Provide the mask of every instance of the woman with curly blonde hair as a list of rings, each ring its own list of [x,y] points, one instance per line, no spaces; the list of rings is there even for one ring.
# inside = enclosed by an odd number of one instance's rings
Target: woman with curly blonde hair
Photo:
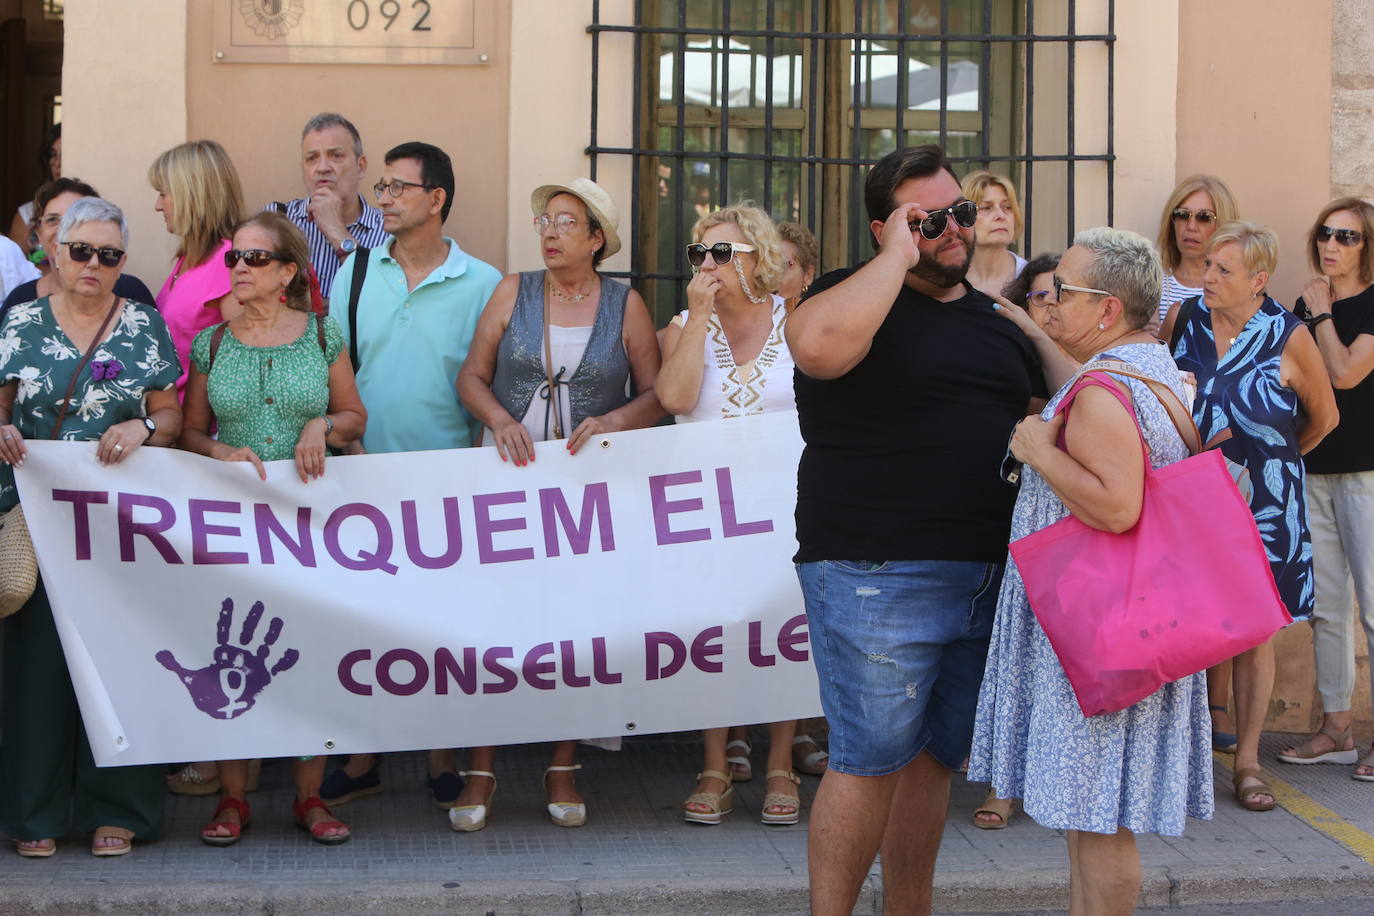
[[[695,224],[686,254],[694,275],[687,287],[688,308],[672,318],[661,340],[663,363],[656,386],[661,404],[680,423],[796,409],[793,388],[794,364],[782,332],[787,314],[783,298],[769,291],[777,289],[787,265],[781,237],[768,214],[746,202],[705,215]],[[732,782],[750,780],[749,744],[743,740],[727,743],[727,726],[704,731],[705,766],[698,776],[696,788],[682,806],[688,823],[716,824],[731,811]],[[795,721],[772,723],[762,818],[763,824],[796,824],[800,818],[799,780],[792,768],[791,752]]]
[[[1195,174],[1181,180],[1168,198],[1161,214],[1156,243],[1164,272],[1164,279],[1157,321],[1166,327],[1160,333],[1161,339],[1168,340],[1172,325],[1168,315],[1182,301],[1202,294],[1205,253],[1211,238],[1221,224],[1241,219],[1233,193],[1219,177],[1205,174]]]

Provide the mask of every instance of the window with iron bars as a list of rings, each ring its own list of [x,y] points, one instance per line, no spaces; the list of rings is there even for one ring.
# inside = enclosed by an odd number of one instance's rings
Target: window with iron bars
[[[780,220],[796,220],[811,229],[820,241],[823,270],[860,261],[871,251],[861,188],[868,167],[897,147],[940,142],[962,174],[985,167],[1010,177],[1019,189],[1026,224],[1015,249],[1026,255],[1065,247],[1076,227],[1112,220],[1114,0],[691,0],[634,0],[633,23],[602,22],[597,0],[593,2],[591,173],[601,156],[632,157],[631,266],[626,276],[647,300],[660,326],[685,305],[684,285],[690,274],[682,253],[698,216],[740,200],[752,200]],[[598,64],[601,38],[608,33],[629,33],[634,41],[632,147],[597,144]]]

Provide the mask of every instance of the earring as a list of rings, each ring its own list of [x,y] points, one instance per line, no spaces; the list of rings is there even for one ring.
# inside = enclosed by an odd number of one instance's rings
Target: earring
[[[1105,325],[1101,323],[1100,322],[1098,326],[1099,330],[1105,330]]]
[[[285,287],[283,287],[282,291],[279,297],[279,301],[283,303],[287,302],[287,296]]]

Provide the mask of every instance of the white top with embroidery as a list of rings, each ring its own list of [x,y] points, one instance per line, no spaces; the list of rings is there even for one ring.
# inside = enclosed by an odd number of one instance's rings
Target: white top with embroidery
[[[704,368],[701,393],[695,406],[689,413],[675,417],[678,423],[735,417],[796,408],[793,386],[794,363],[784,337],[786,310],[781,298],[774,294],[771,331],[758,356],[742,366],[736,364],[721,324],[713,311],[709,319],[704,351]],[[680,327],[686,322],[688,312],[684,310],[673,319]]]

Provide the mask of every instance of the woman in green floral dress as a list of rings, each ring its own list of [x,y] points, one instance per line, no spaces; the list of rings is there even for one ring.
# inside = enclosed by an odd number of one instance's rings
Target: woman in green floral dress
[[[326,446],[341,448],[361,438],[367,421],[339,326],[333,319],[310,312],[308,242],[286,217],[265,211],[239,225],[225,259],[231,271],[232,292],[245,311],[228,322],[207,327],[196,336],[191,349],[191,369],[185,396],[186,420],[181,447],[221,460],[252,462],[262,480],[267,478],[266,462],[292,459],[302,483],[324,475]],[[292,761],[296,795],[293,811],[297,823],[319,842],[332,845],[349,839],[349,828],[337,820],[318,797],[327,758],[315,757]],[[225,846],[235,844],[251,816],[245,797],[249,761],[219,761],[223,798],[201,836],[208,845]]]
[[[168,329],[154,307],[115,296],[113,286],[125,261],[127,226],[120,208],[95,196],[72,203],[59,227],[56,259],[60,290],[49,296],[11,307],[0,329],[0,489],[0,512],[18,503],[12,466],[21,466],[27,454],[25,438],[96,442],[95,457],[106,466],[120,462],[142,446],[175,443],[182,421],[174,386],[181,369]],[[95,833],[90,850],[97,856],[119,856],[131,851],[133,838],[153,839],[161,832],[165,792],[161,766],[95,767],[41,575],[32,598],[5,624],[4,693],[9,699],[0,722],[0,826],[15,840],[21,857],[50,857],[68,828]]]

